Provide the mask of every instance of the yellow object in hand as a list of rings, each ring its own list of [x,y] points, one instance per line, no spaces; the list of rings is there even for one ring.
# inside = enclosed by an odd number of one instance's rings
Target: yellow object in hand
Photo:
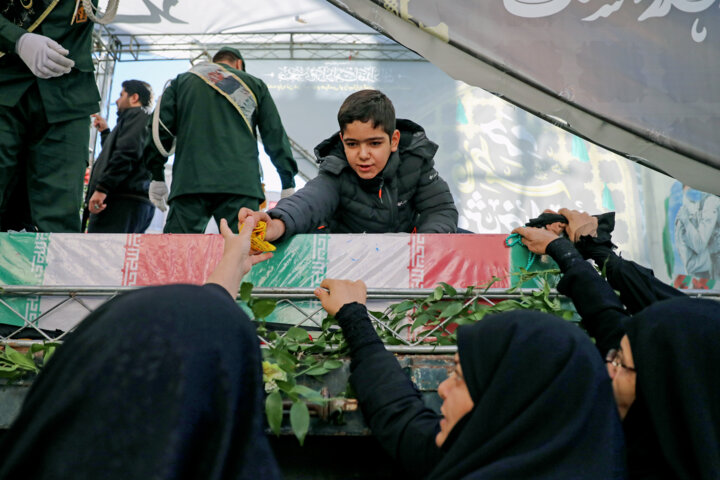
[[[264,240],[265,238],[267,226],[266,222],[262,221],[258,221],[251,235],[251,249],[260,252],[264,252],[275,251],[276,247],[270,243]],[[240,225],[240,231],[244,226],[245,225]]]

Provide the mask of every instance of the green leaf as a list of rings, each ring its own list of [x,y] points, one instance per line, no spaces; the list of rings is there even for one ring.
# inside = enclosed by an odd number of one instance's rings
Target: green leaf
[[[445,293],[450,296],[456,296],[457,294],[457,290],[452,286],[444,282],[439,282],[439,286],[440,284],[444,289]]]
[[[437,286],[439,287],[436,287],[432,295],[433,300],[437,301],[443,298],[443,289],[441,286]]]
[[[434,318],[424,312],[420,314],[419,314],[415,320],[414,321],[411,327],[411,331],[413,331],[417,328],[421,326],[426,324],[429,321],[433,319]]]
[[[298,342],[306,343],[310,341],[308,333],[305,329],[298,327],[292,327],[288,329],[285,336],[289,338]]]
[[[289,377],[287,381],[277,380],[276,379],[276,384],[280,390],[281,390],[286,393],[292,392],[296,385],[296,383],[294,377],[290,376]]]
[[[300,444],[302,446],[309,428],[310,418],[309,412],[306,404],[302,401],[297,401],[293,403],[290,412],[290,421],[292,429]]]
[[[264,299],[253,302],[251,307],[254,315],[256,319],[261,319],[266,317],[271,314],[274,310],[276,306],[276,301],[271,299]]]
[[[9,361],[18,365],[21,369],[34,372],[39,371],[33,360],[27,356],[22,354],[18,352],[8,345],[3,348],[5,348],[5,356]]]
[[[0,363],[0,372],[15,372],[18,370],[18,366],[15,364],[9,364],[2,362],[4,363]]]
[[[301,364],[306,367],[309,367],[318,363],[318,359],[316,357],[312,356],[305,356],[300,360],[300,364]]]
[[[311,368],[305,372],[306,375],[319,376],[327,374],[329,370],[321,366],[316,366]]]
[[[453,324],[454,323],[459,326],[464,325],[472,324],[476,323],[476,320],[470,316],[468,317],[460,317],[453,320]]]
[[[265,409],[267,421],[269,426],[275,435],[279,435],[282,421],[282,398],[279,392],[276,391],[268,395],[265,402]]]
[[[323,398],[321,393],[308,387],[303,385],[298,384],[294,386],[292,392],[314,401],[324,401],[325,399]]]
[[[343,362],[338,360],[326,360],[323,364],[323,368],[327,369],[328,371],[333,370],[339,368],[343,366]]]
[[[277,348],[272,351],[273,355],[272,356],[280,367],[287,372],[294,372],[296,368],[296,358],[287,352],[283,350]]]
[[[392,307],[392,312],[396,315],[404,314],[406,312],[414,308],[415,304],[414,301],[410,300],[406,300]]]
[[[447,318],[456,315],[461,312],[462,312],[463,308],[463,302],[458,301],[450,303],[441,313],[440,316],[442,318]]]
[[[251,299],[251,293],[253,288],[253,284],[249,282],[243,282],[240,287],[240,297],[242,301],[249,304]]]

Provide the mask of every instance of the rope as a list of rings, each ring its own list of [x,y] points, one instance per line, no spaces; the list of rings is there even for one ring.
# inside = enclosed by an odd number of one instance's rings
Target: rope
[[[171,155],[175,152],[176,140],[174,137],[172,145],[169,151],[166,151],[160,139],[159,132],[159,126],[162,126],[166,132],[175,137],[169,129],[164,124],[160,119],[160,114],[162,95],[157,99],[155,111],[153,112],[152,123],[152,137],[156,147],[162,156],[167,157]],[[170,83],[172,81],[168,79],[163,89],[163,93]]]
[[[522,238],[520,234],[514,233],[508,236],[505,240],[505,246],[512,247],[519,243],[522,247],[528,248],[521,242]],[[529,255],[527,264],[525,269],[529,271],[535,260],[537,256],[535,253],[529,251]]]
[[[82,0],[83,7],[89,19],[96,23],[106,25],[112,22],[116,16],[119,4],[119,0],[108,0],[108,4],[106,9],[103,13],[100,8],[92,5],[92,0]]]

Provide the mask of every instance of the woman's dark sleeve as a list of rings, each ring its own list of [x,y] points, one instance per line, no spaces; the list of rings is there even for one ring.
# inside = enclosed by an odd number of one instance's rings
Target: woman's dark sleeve
[[[435,437],[438,433],[440,416],[424,404],[420,392],[403,371],[394,355],[387,351],[374,329],[364,304],[352,303],[345,306],[335,315],[350,347],[351,359],[351,384],[355,391],[363,414],[374,435],[385,449],[414,478],[421,478],[433,469],[442,456],[442,452],[435,444]]]
[[[569,297],[573,302],[582,320],[582,325],[595,340],[598,349],[604,358],[608,351],[619,346],[621,338],[625,335],[623,322],[628,316],[620,300],[611,287],[599,274],[592,265],[585,261],[569,240],[565,238],[559,238],[550,243],[547,248],[547,252],[558,264],[564,274],[557,287],[559,292]]]

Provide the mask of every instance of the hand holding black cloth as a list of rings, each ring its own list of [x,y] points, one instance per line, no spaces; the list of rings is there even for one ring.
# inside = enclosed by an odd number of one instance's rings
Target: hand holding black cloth
[[[106,303],[86,318],[59,349],[33,384],[19,416],[0,444],[0,479],[168,479],[197,478],[217,480],[273,479],[281,477],[263,430],[263,390],[260,349],[253,325],[224,289],[214,283],[203,286],[178,285],[146,288],[122,295]]]

